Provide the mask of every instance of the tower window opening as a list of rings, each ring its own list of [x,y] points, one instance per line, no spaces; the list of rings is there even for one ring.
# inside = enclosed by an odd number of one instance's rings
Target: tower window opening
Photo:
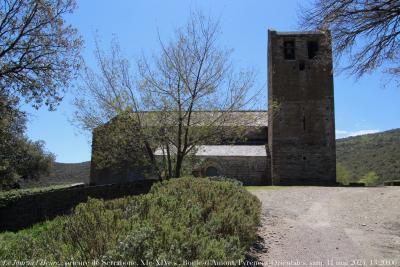
[[[306,129],[306,120],[304,114],[303,117],[303,122],[302,120],[303,124],[303,130],[305,133]]]
[[[294,60],[295,58],[295,44],[294,40],[289,40],[291,41],[284,41],[284,59],[289,60]]]
[[[317,55],[319,50],[319,46],[317,41],[309,41],[308,43],[307,41],[308,54],[308,58],[310,59],[314,59]]]
[[[305,67],[305,63],[304,62],[300,62],[299,65],[299,69],[300,71],[304,71]]]

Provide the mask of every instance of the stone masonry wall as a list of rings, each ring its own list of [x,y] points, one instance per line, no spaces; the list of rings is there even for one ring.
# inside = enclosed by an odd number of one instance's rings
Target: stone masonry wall
[[[203,161],[202,165],[201,174],[203,176],[205,176],[206,169],[209,167],[215,167],[218,171],[219,175],[229,178],[236,179],[242,181],[244,185],[266,185],[270,184],[270,171],[269,162],[267,157],[255,157],[248,156],[244,157],[238,156],[218,156],[212,157],[201,157]]]

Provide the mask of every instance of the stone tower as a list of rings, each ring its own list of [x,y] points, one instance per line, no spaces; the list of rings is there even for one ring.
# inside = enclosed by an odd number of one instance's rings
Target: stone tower
[[[329,32],[284,32],[268,31],[268,94],[269,108],[268,143],[271,160],[271,171],[272,183],[278,185],[323,185],[336,184],[336,166],[334,108],[331,41]]]

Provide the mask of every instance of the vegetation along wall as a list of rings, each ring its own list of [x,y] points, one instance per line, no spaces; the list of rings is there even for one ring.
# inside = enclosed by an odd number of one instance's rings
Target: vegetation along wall
[[[19,230],[45,220],[53,218],[57,216],[69,213],[77,204],[87,201],[89,197],[92,198],[111,199],[131,195],[137,195],[147,193],[150,189],[155,180],[146,180],[144,181],[138,181],[131,183],[94,186],[77,187],[73,188],[64,188],[52,191],[25,195],[18,197],[14,197],[8,200],[4,198],[0,203],[0,231],[14,231]]]

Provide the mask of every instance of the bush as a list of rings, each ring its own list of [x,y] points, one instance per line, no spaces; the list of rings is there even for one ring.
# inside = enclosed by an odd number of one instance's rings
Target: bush
[[[364,183],[367,186],[373,186],[377,185],[379,181],[379,177],[377,175],[374,171],[370,172],[369,172],[362,177],[361,177],[359,181],[360,183]]]
[[[350,173],[342,164],[338,163],[336,165],[336,181],[343,185],[348,185],[349,183]]]
[[[28,231],[24,230],[14,234],[8,233],[0,236],[0,259],[9,259],[34,258],[62,261],[66,261],[70,259],[79,260],[132,261],[139,262],[144,261],[165,260],[179,263],[185,260],[216,260],[221,261],[242,259],[249,247],[255,240],[257,227],[260,221],[260,203],[257,198],[249,193],[242,187],[230,182],[213,181],[203,178],[181,178],[155,184],[148,195],[128,197],[110,201],[91,199],[86,203],[78,205],[71,216],[60,217],[46,224],[37,226]]]
[[[228,178],[224,176],[213,176],[215,177],[210,177],[208,178],[212,181],[219,181],[230,182],[240,186],[243,186],[243,182],[239,180],[231,178]]]

